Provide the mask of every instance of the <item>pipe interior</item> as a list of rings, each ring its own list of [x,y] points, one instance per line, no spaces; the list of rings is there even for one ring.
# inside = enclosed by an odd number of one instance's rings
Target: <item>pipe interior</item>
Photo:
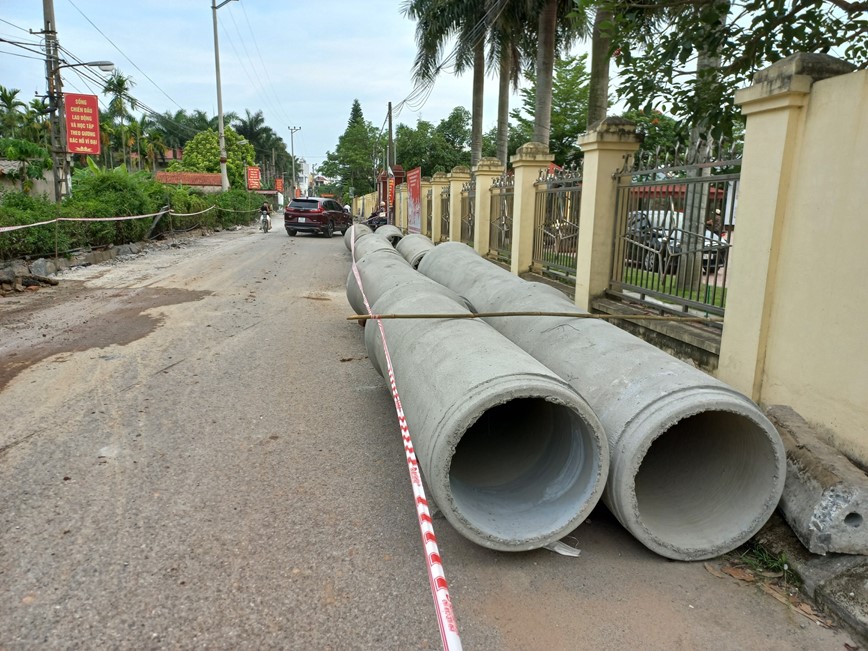
[[[450,463],[449,484],[455,505],[471,525],[484,535],[516,544],[548,535],[561,529],[574,519],[593,495],[599,475],[599,456],[594,449],[587,424],[571,409],[539,398],[520,398],[490,408],[468,428],[458,443]]]
[[[683,549],[712,548],[741,536],[754,525],[758,515],[767,511],[769,499],[776,485],[777,463],[774,446],[763,428],[751,419],[731,412],[708,411],[683,419],[667,430],[654,441],[643,459],[635,478],[635,492],[641,522],[654,537]]]

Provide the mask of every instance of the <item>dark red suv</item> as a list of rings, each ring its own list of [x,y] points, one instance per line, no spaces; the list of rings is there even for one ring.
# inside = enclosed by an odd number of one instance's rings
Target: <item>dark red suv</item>
[[[344,211],[341,205],[333,199],[320,197],[303,197],[292,199],[284,211],[284,225],[289,236],[294,236],[300,232],[306,232],[320,234],[331,237],[336,230],[343,234],[352,224],[352,215]]]

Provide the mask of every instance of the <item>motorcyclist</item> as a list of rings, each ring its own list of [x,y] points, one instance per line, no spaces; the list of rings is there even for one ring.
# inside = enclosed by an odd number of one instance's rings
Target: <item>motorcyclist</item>
[[[271,229],[271,221],[270,214],[271,210],[268,202],[264,201],[260,208],[260,215],[264,214],[266,218],[267,222],[267,229],[263,228],[260,222],[260,229],[267,231]]]
[[[385,202],[381,201],[378,208],[374,210],[364,223],[371,227],[373,231],[378,227],[387,223],[386,206]]]

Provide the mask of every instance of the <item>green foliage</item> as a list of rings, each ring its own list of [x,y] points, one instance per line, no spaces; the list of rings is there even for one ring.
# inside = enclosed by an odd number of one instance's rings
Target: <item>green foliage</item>
[[[407,170],[421,166],[422,176],[430,176],[437,172],[449,172],[457,165],[470,166],[470,154],[467,144],[469,133],[467,126],[469,115],[464,108],[454,109],[449,118],[445,119],[436,128],[432,123],[419,119],[415,128],[400,123],[396,129],[395,146],[397,161]]]
[[[318,170],[324,175],[338,180],[339,191],[334,194],[343,196],[351,186],[357,196],[373,191],[376,180],[376,161],[378,154],[384,147],[383,140],[370,122],[365,121],[358,100],[354,100],[346,130],[339,138],[334,152],[327,152],[325,160]]]
[[[863,4],[823,0],[787,3],[781,1],[741,0],[729,2],[709,2],[705,0],[688,0],[675,4],[665,0],[653,0],[639,4],[606,0],[603,6],[613,11],[613,21],[604,28],[617,46],[614,54],[621,71],[618,94],[631,109],[659,109],[671,114],[684,124],[698,128],[706,135],[731,138],[737,129],[738,113],[733,102],[734,90],[748,85],[753,73],[784,57],[799,52],[834,53],[861,67],[868,65],[868,11]]]
[[[561,165],[573,162],[582,156],[576,145],[577,137],[585,130],[587,119],[589,75],[586,69],[586,54],[559,59],[555,60],[552,95],[551,129],[549,143],[549,151],[554,155],[556,164]],[[536,78],[533,71],[524,73],[529,86],[520,90],[522,101],[522,109],[514,109],[510,114],[511,118],[516,121],[517,140],[522,144],[533,140],[536,93]],[[511,141],[509,153],[515,153]]]
[[[0,158],[19,162],[19,169],[9,174],[11,178],[21,181],[22,190],[29,192],[31,180],[41,178],[46,170],[51,169],[52,163],[48,151],[38,145],[26,140],[11,138],[0,138]]]
[[[101,170],[90,161],[88,168],[76,170],[73,182],[73,196],[58,205],[43,198],[32,197],[22,192],[6,192],[0,196],[0,226],[38,223],[60,217],[83,219],[101,217],[154,214],[169,206],[175,213],[199,213],[186,217],[176,215],[159,220],[152,236],[172,230],[186,230],[197,226],[212,228],[248,223],[254,218],[260,199],[258,195],[241,190],[231,190],[227,193],[207,195],[196,189],[163,185],[154,181],[146,172],[129,173],[122,167],[112,170]],[[60,254],[79,249],[144,240],[152,225],[154,219],[143,219],[106,222],[63,222],[0,234],[0,259],[53,255],[56,245]],[[211,206],[217,209],[201,213]]]
[[[216,173],[220,172],[220,158],[219,137],[217,133],[209,129],[201,132],[188,142],[184,152],[183,160],[174,162],[168,167],[169,171],[209,172]],[[224,134],[227,156],[227,171],[230,187],[241,188],[247,187],[244,170],[245,161],[252,165],[255,160],[255,151],[251,143],[240,145],[241,136],[231,128],[226,128]]]
[[[640,110],[631,110],[621,116],[638,124],[638,130],[645,136],[640,150],[671,154],[675,149],[677,145],[686,146],[688,139],[688,135],[675,119],[657,110],[646,111]]]

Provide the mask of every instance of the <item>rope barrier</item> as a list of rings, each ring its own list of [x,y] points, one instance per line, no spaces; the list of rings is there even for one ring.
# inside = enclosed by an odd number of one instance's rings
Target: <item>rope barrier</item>
[[[433,528],[433,521],[430,514],[409,429],[402,407],[382,322],[378,319],[378,325],[386,363],[389,383],[404,444],[406,458],[416,506],[418,522],[424,548],[430,586],[434,602],[444,651],[461,651],[462,647],[453,611],[442,561]],[[359,287],[369,318],[375,318],[369,305],[355,260],[355,237],[351,237],[352,272]]]

